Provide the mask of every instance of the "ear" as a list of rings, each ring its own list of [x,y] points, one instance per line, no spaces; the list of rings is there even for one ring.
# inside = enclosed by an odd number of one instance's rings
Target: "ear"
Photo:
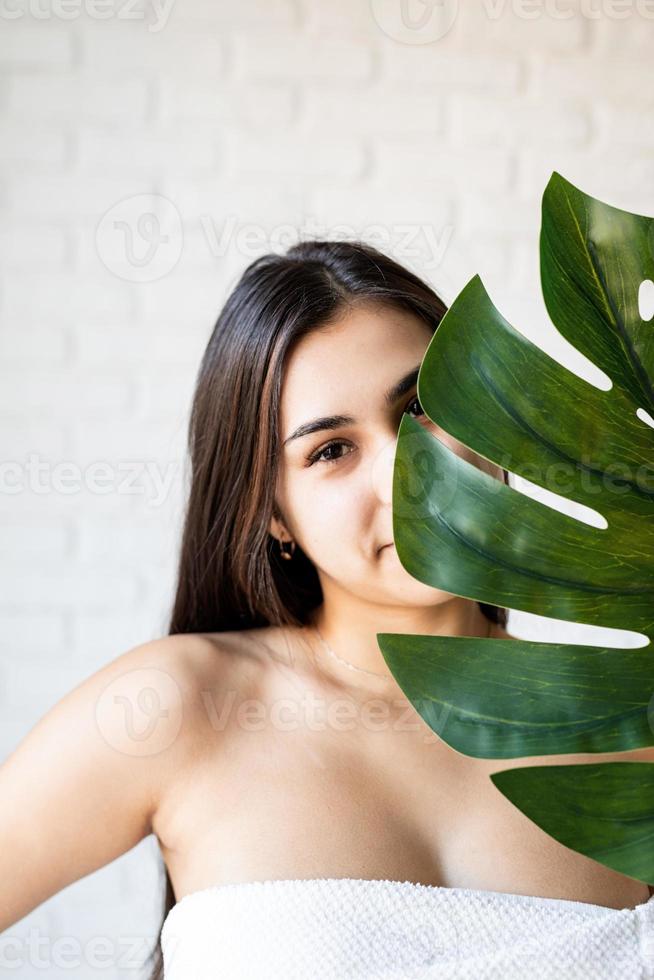
[[[269,532],[277,541],[288,540],[290,536],[280,516],[275,516],[279,512],[274,512],[270,522]]]
[[[269,533],[278,541],[281,539],[280,526],[278,521],[273,517],[270,522]]]

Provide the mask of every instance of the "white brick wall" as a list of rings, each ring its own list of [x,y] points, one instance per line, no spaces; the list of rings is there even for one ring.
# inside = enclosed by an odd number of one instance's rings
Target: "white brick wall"
[[[612,16],[609,0],[593,4],[599,15],[551,16],[532,2],[461,3],[452,27],[429,44],[418,29],[398,35],[399,0],[238,0],[176,0],[158,16],[149,0],[141,0],[128,19],[118,1],[99,19],[83,0],[63,20],[54,1],[34,15],[27,0],[14,0],[0,9],[0,441],[3,459],[16,462],[23,489],[0,499],[0,571],[0,758],[4,757],[43,713],[75,683],[130,646],[163,633],[171,596],[183,478],[184,429],[195,370],[223,298],[238,274],[284,225],[325,234],[342,223],[386,248],[433,282],[448,302],[477,271],[505,316],[556,357],[594,381],[598,373],[553,331],[544,312],[538,278],[537,247],[542,189],[554,168],[599,198],[646,214],[654,211],[654,128],[652,104],[654,20],[636,0],[627,16]],[[14,933],[36,926],[52,937],[155,930],[158,891],[148,842],[103,871],[75,884],[26,917]],[[150,283],[115,275],[116,244],[96,239],[100,220],[120,202],[141,195],[163,195],[179,218],[179,254],[172,270]],[[30,484],[26,465],[31,453],[47,470],[46,490]],[[126,467],[141,464],[136,493],[118,489]],[[75,970],[51,967],[48,978],[101,975],[86,964]],[[108,494],[94,483],[94,463],[111,471]],[[525,635],[537,628],[524,613],[512,618],[513,631]],[[548,624],[550,637],[570,637],[570,624]],[[36,971],[28,962],[12,976],[32,980]],[[137,976],[117,967],[102,976]]]

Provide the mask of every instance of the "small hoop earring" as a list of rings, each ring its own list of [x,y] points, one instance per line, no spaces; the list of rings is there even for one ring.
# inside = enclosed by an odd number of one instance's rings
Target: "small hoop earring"
[[[288,553],[285,549],[286,542],[280,541],[279,545],[280,553],[282,558],[287,560],[291,560],[293,556],[295,549],[295,541],[291,539],[290,544],[290,550]]]

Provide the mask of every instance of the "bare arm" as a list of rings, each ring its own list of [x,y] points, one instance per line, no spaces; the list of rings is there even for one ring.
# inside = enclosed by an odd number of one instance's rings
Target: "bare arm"
[[[0,768],[0,934],[59,890],[116,859],[152,832],[152,819],[169,766],[174,765],[184,738],[184,708],[190,688],[184,664],[183,637],[163,637],[137,647],[121,655],[73,689],[39,720]]]

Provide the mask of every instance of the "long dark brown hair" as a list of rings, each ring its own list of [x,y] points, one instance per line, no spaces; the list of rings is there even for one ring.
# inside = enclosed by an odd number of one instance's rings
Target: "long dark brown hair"
[[[277,540],[269,533],[271,516],[279,516],[274,499],[279,448],[278,426],[284,364],[291,347],[304,335],[336,319],[349,304],[365,301],[384,302],[417,315],[435,332],[448,307],[426,282],[375,248],[362,242],[307,240],[293,246],[282,255],[271,253],[259,257],[246,268],[223,305],[199,366],[188,429],[191,478],[178,564],[176,590],[168,634],[215,632],[276,625],[303,626],[312,610],[323,601],[317,570],[298,544],[291,561],[281,561]],[[487,619],[506,627],[507,611],[499,606],[478,603]],[[157,944],[150,955],[155,964],[149,980],[160,980],[163,972],[160,929]],[[165,868],[164,920],[176,901],[170,878]]]

